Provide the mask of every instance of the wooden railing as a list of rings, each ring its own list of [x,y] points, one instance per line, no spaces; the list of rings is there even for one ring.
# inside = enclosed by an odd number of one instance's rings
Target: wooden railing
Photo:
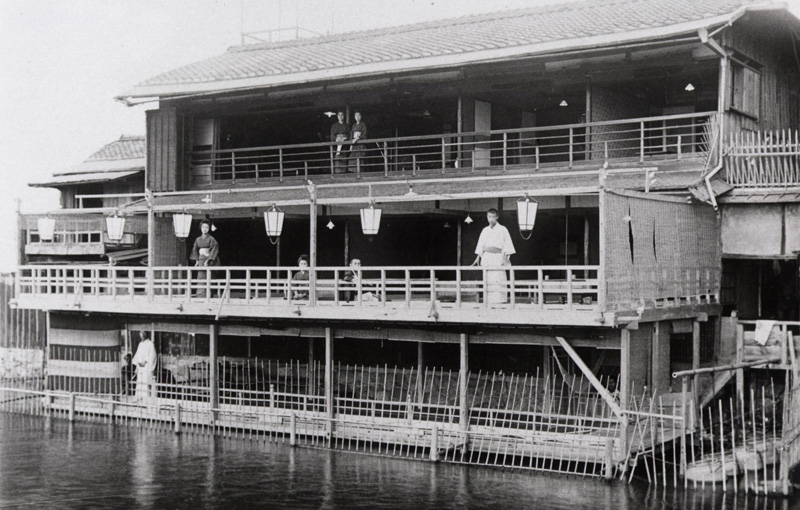
[[[444,266],[428,267],[364,267],[352,281],[347,281],[348,267],[320,267],[309,271],[310,280],[296,278],[299,267],[218,267],[211,269],[180,267],[161,267],[153,268],[65,265],[61,266],[24,266],[20,268],[17,283],[18,296],[44,297],[55,296],[125,300],[208,302],[281,306],[430,307],[434,301],[445,307],[466,308],[512,308],[602,311],[602,296],[597,266],[517,266],[485,270],[479,267]],[[507,281],[494,281],[494,276],[503,271]]]
[[[646,160],[679,159],[708,151],[710,126],[718,121],[715,113],[686,114],[480,132],[466,132],[424,136],[367,139],[355,145],[348,142],[318,143],[195,151],[191,153],[194,185],[222,182],[257,182],[263,179],[285,179],[351,172],[357,175],[413,176],[419,173],[444,174],[479,168],[507,169],[515,167],[539,169],[546,166],[569,167],[590,161],[601,162],[611,159],[625,159],[642,162]]]
[[[726,179],[729,184],[738,187],[777,187],[800,186],[800,136],[797,130],[781,130],[762,132],[739,132],[730,134],[725,160]]]

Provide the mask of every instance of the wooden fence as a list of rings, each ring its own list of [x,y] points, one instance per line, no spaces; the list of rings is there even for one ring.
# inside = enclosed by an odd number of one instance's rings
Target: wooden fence
[[[11,273],[0,274],[0,348],[37,349],[44,349],[46,338],[46,313],[40,310],[16,309],[10,305],[11,300],[15,298],[15,274]]]
[[[738,187],[777,187],[800,186],[800,135],[797,130],[778,130],[762,132],[740,132],[731,134],[728,143],[728,150],[725,157],[726,179],[729,184]]]

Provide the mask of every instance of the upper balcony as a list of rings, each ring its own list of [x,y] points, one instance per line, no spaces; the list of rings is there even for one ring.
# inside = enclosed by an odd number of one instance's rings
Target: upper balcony
[[[408,179],[436,176],[457,176],[511,173],[541,173],[588,170],[595,171],[605,163],[613,161],[615,166],[652,167],[667,169],[702,169],[711,156],[718,117],[715,112],[706,112],[611,120],[525,128],[459,132],[420,136],[370,138],[354,143],[348,141],[191,151],[191,188],[243,186],[264,182],[303,181],[310,178],[317,182],[333,179],[363,178]]]

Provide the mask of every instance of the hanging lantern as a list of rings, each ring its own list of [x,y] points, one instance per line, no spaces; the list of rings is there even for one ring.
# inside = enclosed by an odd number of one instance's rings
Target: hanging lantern
[[[535,222],[538,204],[535,200],[533,200],[526,194],[524,198],[516,201],[518,220],[518,224],[520,232],[528,232],[533,230]]]
[[[271,209],[264,213],[264,219],[266,232],[269,237],[279,237],[282,232],[284,217],[284,212],[279,209],[274,205],[272,205]]]
[[[469,224],[473,223],[474,220],[472,219],[470,214],[468,213],[467,217],[465,218],[464,223]]]
[[[39,236],[40,240],[47,241],[52,241],[54,236],[55,223],[55,219],[48,217],[42,217],[37,220],[37,229]]]
[[[125,218],[120,216],[116,213],[114,215],[106,218],[107,235],[110,241],[115,242],[121,242],[124,232]]]
[[[185,240],[188,236],[191,228],[192,218],[192,214],[182,213],[177,213],[173,215],[173,226],[175,235],[180,239]]]
[[[369,207],[360,209],[362,230],[365,235],[374,235],[378,233],[380,226],[380,222],[382,211],[382,209],[375,208],[374,201],[371,201]]]
[[[329,221],[326,225],[326,226],[329,230],[333,230],[335,227],[335,225],[332,220],[333,219],[329,219]]]

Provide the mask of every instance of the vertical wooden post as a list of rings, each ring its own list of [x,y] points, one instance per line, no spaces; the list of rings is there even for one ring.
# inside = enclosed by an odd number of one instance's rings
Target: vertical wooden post
[[[316,395],[315,386],[316,380],[316,376],[314,368],[314,339],[309,336],[308,343],[308,355],[307,378],[308,382],[307,387],[309,395]]]
[[[219,406],[218,368],[217,362],[218,344],[218,326],[216,323],[209,326],[209,404],[212,411],[211,413],[212,421],[216,421],[216,410]]]
[[[317,250],[317,201],[316,186],[309,181],[308,189],[310,197],[309,219],[310,227],[309,252],[309,305],[313,307],[316,303],[316,280]]]
[[[431,432],[431,442],[429,458],[431,462],[436,462],[439,460],[438,437],[438,429],[437,425],[433,425]]]
[[[181,434],[181,409],[180,402],[176,402],[175,406],[174,419],[174,434]]]
[[[744,334],[743,329],[743,325],[737,322],[736,327],[736,355],[735,362],[738,364],[743,362],[743,338]],[[744,405],[744,370],[740,368],[736,370],[735,374],[736,378],[736,390],[737,400],[740,405]]]
[[[345,266],[349,265],[349,221],[345,219],[344,232],[344,264]]]
[[[460,360],[459,383],[459,423],[461,432],[467,432],[469,428],[469,411],[467,395],[468,387],[468,372],[469,368],[468,349],[468,334],[460,333]],[[466,445],[466,436],[465,443]]]
[[[69,399],[68,418],[69,422],[74,422],[75,416],[75,393],[70,393],[69,395]]]
[[[148,299],[152,299],[153,295],[154,279],[154,275],[153,271],[155,254],[155,220],[153,206],[154,195],[148,188],[145,193],[146,202],[148,207],[147,212],[147,229],[148,235],[147,248],[148,252],[147,263],[147,293]]]
[[[687,464],[687,441],[686,437],[689,426],[687,419],[688,389],[689,385],[688,376],[683,376],[681,379],[682,388],[681,395],[682,408],[681,413],[682,418],[681,427],[681,436],[680,469],[680,475],[684,476]],[[695,424],[691,424],[691,428],[688,430],[693,430]]]
[[[599,254],[598,275],[597,273],[598,283],[598,306],[600,311],[604,313],[607,309],[606,296],[606,289],[607,287],[605,278],[606,260],[606,249],[605,206],[606,197],[604,185],[605,187],[605,169],[600,169],[599,182],[600,189],[598,197],[599,201],[599,227],[598,234]]]
[[[463,222],[460,218],[457,222],[457,244],[456,265],[458,266],[462,265],[462,224]]]
[[[613,477],[613,447],[614,443],[612,438],[608,438],[606,441],[604,459],[604,478],[607,480],[611,480]]]
[[[293,412],[290,416],[290,443],[289,441],[290,446],[296,446],[297,442],[296,437],[296,414]]]
[[[417,401],[422,404],[423,398],[423,386],[424,380],[422,379],[424,372],[424,342],[417,342],[417,378],[416,385]]]
[[[692,369],[694,370],[699,369],[700,365],[700,322],[694,320],[692,326]],[[695,373],[693,382],[694,390],[694,397],[696,403],[698,397],[697,393],[699,380],[699,375]]]
[[[631,347],[630,330],[622,328],[620,331],[620,406],[623,410],[629,409],[630,403],[630,378],[631,374],[630,359],[630,351]],[[620,422],[620,436],[622,443],[622,451],[626,459],[629,454],[628,424],[624,414]]]
[[[333,377],[333,333],[331,327],[325,328],[325,406],[327,422],[327,433],[329,441],[332,437],[333,428],[334,408]]]

